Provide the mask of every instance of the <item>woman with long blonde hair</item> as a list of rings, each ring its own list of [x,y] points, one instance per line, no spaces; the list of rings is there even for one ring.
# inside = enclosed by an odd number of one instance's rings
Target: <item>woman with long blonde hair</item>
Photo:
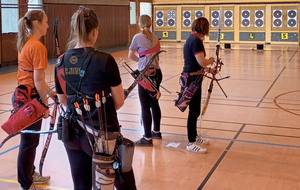
[[[159,97],[154,97],[149,94],[146,88],[139,83],[138,86],[139,97],[141,106],[142,117],[142,121],[144,128],[144,134],[142,138],[135,142],[135,146],[153,146],[152,139],[161,139],[162,137],[160,130],[161,112],[158,100]],[[141,71],[145,68],[148,62],[154,54],[160,50],[159,38],[152,33],[150,27],[151,29],[152,19],[147,15],[141,15],[139,18],[139,25],[141,32],[135,35],[132,40],[131,44],[129,48],[129,52],[128,57],[134,61],[138,62],[138,70]],[[155,88],[159,91],[159,86],[162,80],[162,73],[159,64],[159,58],[157,57],[153,62],[151,67],[148,70],[148,74],[153,82],[156,84]],[[154,126],[153,131],[151,131],[152,119]],[[138,57],[135,53],[139,53]]]
[[[41,10],[33,10],[28,12],[19,20],[17,40],[18,58],[18,70],[17,77],[18,85],[25,85],[31,88],[31,99],[36,98],[43,97],[42,100],[45,105],[48,106],[47,96],[42,96],[48,92],[49,88],[45,80],[45,70],[48,64],[47,57],[47,48],[39,41],[42,36],[45,36],[48,28],[48,19],[46,14]],[[34,184],[39,184],[48,182],[51,178],[48,176],[44,177],[35,172],[34,161],[37,147],[39,143],[39,134],[21,134],[21,138],[18,157],[18,181],[23,189],[27,190],[38,189]],[[41,130],[42,119],[25,129],[34,130]],[[49,117],[49,109],[44,114],[44,118]],[[55,95],[52,91],[52,97],[53,99]],[[13,105],[14,103],[14,97],[13,99]]]
[[[94,185],[94,190],[99,189],[109,189],[113,190],[114,186],[119,190],[124,189],[136,190],[133,169],[126,172],[112,169],[112,164],[105,160],[104,166],[102,165],[93,169],[92,163],[94,163],[96,153],[104,159],[115,157],[115,151],[116,144],[112,143],[104,148],[100,145],[96,133],[101,133],[102,124],[106,129],[107,138],[113,142],[117,142],[121,134],[116,110],[120,109],[124,103],[124,96],[121,78],[118,67],[113,57],[109,54],[94,49],[99,33],[99,22],[95,10],[81,6],[73,15],[71,19],[71,29],[67,52],[63,56],[56,66],[55,73],[56,74],[55,81],[59,101],[67,107],[67,118],[71,123],[69,127],[68,140],[64,140],[64,144],[69,160],[74,187],[74,190],[91,190]],[[95,106],[95,95],[98,95],[105,99],[99,109]],[[90,112],[83,110],[82,115],[74,110],[86,107],[83,98],[85,98],[90,107]],[[100,136],[100,141],[105,142],[109,140]],[[103,164],[103,160],[97,159],[97,164]],[[79,106],[75,108],[74,103]],[[103,156],[103,152],[108,153]],[[100,150],[95,151],[96,147]],[[103,115],[102,120],[100,115]],[[105,169],[100,168],[103,166]]]

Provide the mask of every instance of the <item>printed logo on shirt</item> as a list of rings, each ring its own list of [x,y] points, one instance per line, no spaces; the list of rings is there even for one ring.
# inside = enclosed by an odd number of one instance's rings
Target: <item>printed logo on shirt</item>
[[[78,61],[77,57],[75,56],[71,56],[69,60],[71,64],[76,64]]]
[[[76,68],[65,68],[65,75],[79,75],[80,71],[80,68],[78,67],[74,67]]]

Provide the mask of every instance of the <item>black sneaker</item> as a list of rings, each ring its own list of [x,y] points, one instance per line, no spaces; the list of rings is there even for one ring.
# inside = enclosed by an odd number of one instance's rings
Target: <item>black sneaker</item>
[[[143,137],[134,143],[136,144],[134,145],[139,146],[153,146],[152,139],[148,140]]]
[[[162,139],[162,137],[161,132],[155,133],[153,130],[151,133],[153,139]]]

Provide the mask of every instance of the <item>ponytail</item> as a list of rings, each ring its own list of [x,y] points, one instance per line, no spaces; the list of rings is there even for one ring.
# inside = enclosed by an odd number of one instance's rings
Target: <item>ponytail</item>
[[[33,26],[32,22],[36,20],[40,22],[41,23],[43,19],[45,13],[41,10],[32,10],[28,12],[27,12],[24,17],[21,18],[18,23],[18,27],[17,42],[17,49],[19,54],[27,41],[30,35],[30,31],[33,27]]]
[[[77,43],[81,44],[85,44],[89,39],[88,38],[89,33],[99,25],[98,18],[94,10],[80,6],[78,10],[72,15],[70,26],[71,28],[69,40],[67,47],[68,49],[73,48],[75,47]]]
[[[145,34],[145,37],[151,40],[153,36],[153,35],[150,29],[151,25],[151,18],[147,15],[141,15],[139,19],[139,27],[141,28],[141,32],[144,36]]]
[[[20,53],[25,43],[26,43],[29,36],[29,33],[26,27],[25,20],[25,19],[23,16],[19,21],[18,26],[17,43],[17,47],[18,53]],[[26,18],[27,20],[27,17]]]
[[[152,39],[153,34],[152,33],[150,29],[146,27],[145,26],[143,30],[142,28],[142,34],[146,36],[148,39]]]

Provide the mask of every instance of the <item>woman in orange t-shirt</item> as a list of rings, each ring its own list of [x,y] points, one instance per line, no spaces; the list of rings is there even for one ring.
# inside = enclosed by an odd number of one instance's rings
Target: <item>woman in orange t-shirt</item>
[[[47,96],[46,96],[42,96],[50,89],[45,80],[45,70],[48,64],[47,59],[47,48],[38,40],[43,36],[45,36],[48,28],[48,19],[45,13],[40,10],[33,10],[28,12],[19,20],[17,45],[18,53],[18,73],[17,75],[18,85],[28,85],[32,90],[31,99],[36,98],[43,97],[42,101],[48,106]],[[45,183],[50,180],[50,176],[44,177],[35,172],[34,161],[37,147],[39,143],[39,134],[21,134],[21,138],[17,163],[18,173],[18,181],[20,184],[22,189],[39,189],[33,184],[38,183]],[[41,128],[42,120],[39,121],[26,128],[30,130],[40,130]],[[49,117],[49,109],[44,114],[44,118]],[[54,97],[54,93],[50,93]]]

